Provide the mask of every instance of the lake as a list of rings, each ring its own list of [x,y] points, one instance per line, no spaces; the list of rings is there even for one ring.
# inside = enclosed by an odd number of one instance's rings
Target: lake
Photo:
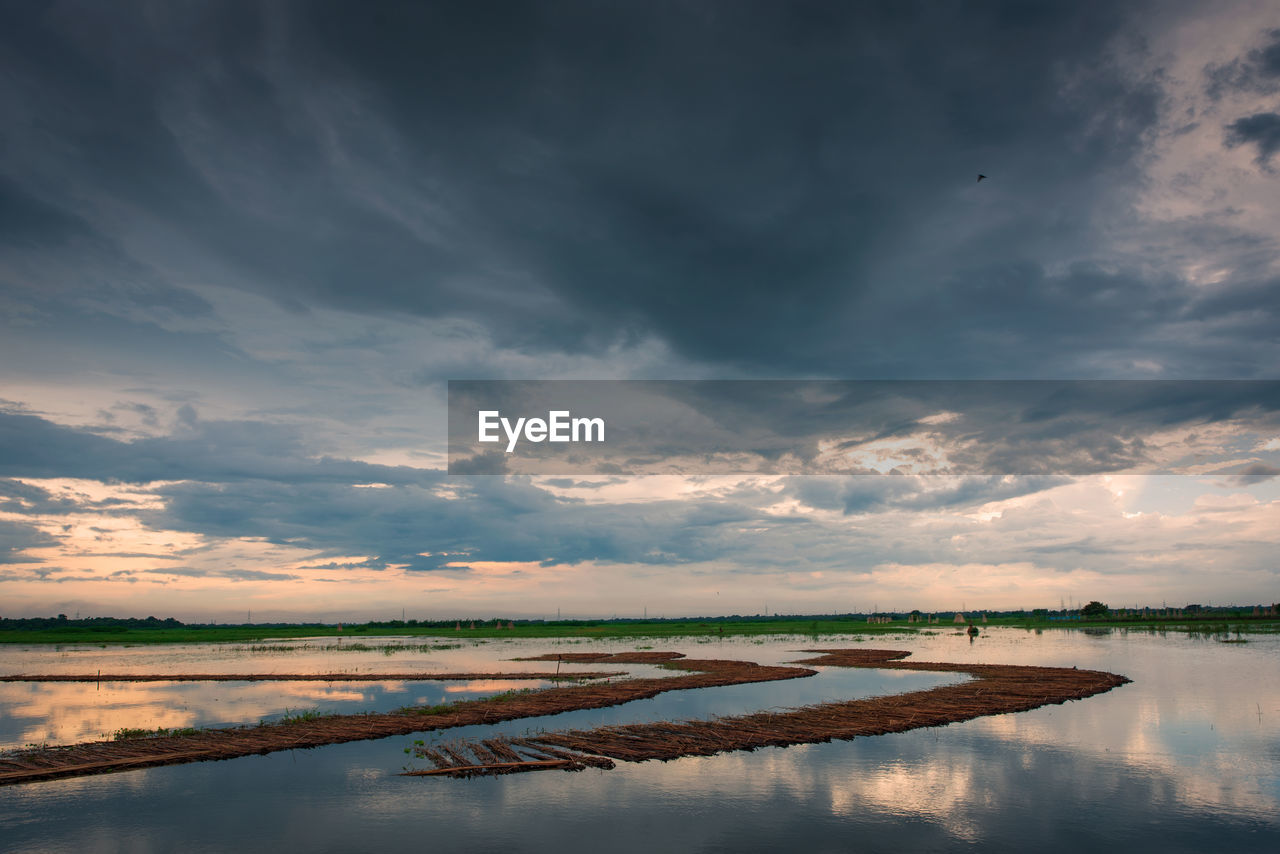
[[[991,629],[973,643],[952,631],[862,639],[793,637],[619,642],[364,640],[371,648],[341,648],[331,639],[239,644],[114,648],[0,647],[1,673],[186,672],[418,673],[547,670],[547,663],[509,660],[542,652],[631,651],[643,645],[700,658],[737,658],[771,664],[804,657],[798,650],[866,646],[910,650],[915,660],[1076,666],[1126,675],[1134,682],[1086,700],[934,728],[840,742],[566,773],[554,771],[468,780],[397,776],[405,767],[425,767],[405,753],[417,737],[430,742],[504,731],[515,734],[615,722],[706,717],[926,688],[966,678],[952,674],[830,668],[809,679],[674,692],[624,706],[507,723],[243,758],[0,788],[0,848],[6,851],[394,851],[411,850],[482,851],[691,851],[1040,849],[1065,852],[1098,845],[1160,851],[1261,850],[1280,847],[1280,636],[1255,634],[1239,645],[1177,634]],[[380,710],[545,684],[520,680],[432,682],[408,679],[371,683],[0,683],[0,749],[108,737],[117,729],[242,724],[304,711]],[[628,672],[656,676],[657,668],[628,665]],[[613,669],[596,665],[564,666],[565,671]]]

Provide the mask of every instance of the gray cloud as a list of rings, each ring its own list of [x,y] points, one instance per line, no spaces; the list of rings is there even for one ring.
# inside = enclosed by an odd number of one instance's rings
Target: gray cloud
[[[1228,92],[1237,91],[1271,93],[1280,89],[1280,29],[1273,29],[1264,34],[1270,41],[1262,47],[1251,50],[1241,57],[1224,64],[1212,64],[1205,68],[1206,92],[1216,101]]]
[[[503,474],[507,472],[507,455],[501,451],[491,451],[457,459],[450,462],[450,470],[453,474],[464,475],[492,475]]]
[[[76,477],[133,484],[161,502],[160,509],[60,493],[14,480],[0,480],[0,510],[32,516],[77,512],[126,513],[154,530],[187,531],[218,539],[254,538],[315,551],[319,559],[363,555],[367,566],[402,564],[418,571],[482,561],[569,563],[683,564],[728,559],[747,567],[822,560],[850,537],[806,516],[782,517],[766,509],[779,501],[779,492],[750,485],[716,496],[687,500],[589,502],[512,477],[452,477],[441,472],[313,456],[295,428],[267,423],[204,421],[187,408],[170,436],[120,441],[23,413],[0,413],[0,473],[15,477]],[[849,413],[870,406],[865,439],[910,437],[929,413],[979,403],[953,424],[930,424],[930,432],[947,426],[957,438],[996,429],[998,453],[1047,455],[1043,465],[1062,463],[1076,452],[1128,454],[1147,431],[1181,425],[1196,429],[1246,413],[1274,412],[1276,401],[1257,392],[1271,385],[1254,383],[1025,383],[1016,418],[982,395],[1004,385],[939,383],[807,384],[801,396],[845,388],[847,398],[829,397],[815,414],[795,404],[796,386],[786,383],[672,385],[682,398],[716,419],[748,419],[747,433],[805,444],[846,423]],[[838,511],[845,516],[948,511],[1044,492],[1072,481],[1062,475],[1029,477],[919,477],[897,476],[793,478],[782,481],[781,494],[809,508]],[[933,547],[900,543],[894,557],[936,555]],[[1126,422],[1131,434],[1116,452],[1105,447]],[[1102,419],[1080,438],[1079,421]],[[565,489],[577,481],[552,479],[548,488]]]
[[[1071,478],[1059,476],[1007,477],[988,477],[984,476],[936,478],[863,476],[849,477],[796,478],[791,480],[788,492],[810,506],[826,509],[838,509],[847,514],[874,513],[892,510],[932,511],[974,506],[1040,492],[1071,482]]]
[[[1271,112],[1255,114],[1237,120],[1226,127],[1226,143],[1230,148],[1248,144],[1256,145],[1258,154],[1256,161],[1262,168],[1269,168],[1271,158],[1280,148],[1280,113]]]
[[[1239,471],[1225,478],[1224,482],[1230,486],[1245,487],[1257,485],[1280,476],[1280,468],[1262,463],[1253,463],[1243,468]]]
[[[447,564],[465,565],[470,561],[507,561],[573,563],[591,560],[633,563],[683,563],[714,558],[742,550],[734,545],[733,526],[760,519],[756,510],[730,502],[668,502],[583,506],[579,501],[560,499],[526,483],[496,479],[478,480],[458,498],[445,498],[430,490],[412,486],[378,489],[356,489],[330,484],[294,485],[266,482],[241,484],[233,493],[207,484],[180,484],[158,488],[155,493],[165,501],[165,510],[139,514],[154,527],[196,531],[216,537],[258,537],[335,555],[372,555],[378,564],[404,564],[415,570],[432,570]]]
[[[82,503],[66,497],[55,498],[52,493],[42,487],[7,478],[0,478],[0,511],[14,513],[62,514],[82,510]]]
[[[126,575],[139,574],[162,576],[203,578],[211,577],[225,578],[237,581],[252,580],[294,580],[300,577],[289,573],[229,568],[225,569],[216,569],[181,567],[161,567],[135,571],[122,571]]]
[[[37,478],[74,477],[114,482],[143,483],[166,480],[191,480],[226,482],[248,479],[353,483],[379,482],[408,483],[430,481],[434,475],[408,467],[384,466],[331,458],[312,458],[297,428],[263,422],[203,421],[187,423],[178,434],[126,442],[57,424],[34,415],[0,412],[0,475]]]
[[[0,564],[13,563],[38,563],[42,560],[26,553],[28,549],[54,546],[58,544],[57,540],[34,526],[23,522],[0,519]]]

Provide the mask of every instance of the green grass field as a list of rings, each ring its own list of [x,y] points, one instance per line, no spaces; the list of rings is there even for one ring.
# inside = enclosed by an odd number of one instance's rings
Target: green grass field
[[[121,625],[95,620],[40,621],[48,625],[16,627],[12,625],[32,621],[0,620],[0,644],[148,644],[242,642],[311,637],[357,639],[396,636],[446,638],[455,640],[489,638],[628,638],[645,639],[749,636],[783,634],[815,636],[848,635],[871,636],[909,632],[956,632],[966,628],[946,618],[937,624],[910,623],[905,619],[871,625],[862,617],[734,617],[685,620],[516,621],[514,628],[506,628],[507,621],[462,622],[460,631],[454,624],[428,624],[394,621],[345,626],[309,624],[207,625],[144,624],[136,619]],[[1243,615],[1215,614],[1202,619],[1109,619],[1062,622],[1014,616],[994,618],[979,628],[1010,627],[1031,630],[1060,630],[1101,629],[1175,632],[1216,636],[1280,632],[1280,620]]]

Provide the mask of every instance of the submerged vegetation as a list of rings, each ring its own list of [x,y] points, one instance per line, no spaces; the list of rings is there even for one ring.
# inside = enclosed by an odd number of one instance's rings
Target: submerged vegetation
[[[335,643],[329,644],[307,643],[283,644],[256,644],[244,647],[244,651],[255,654],[293,653],[304,651],[344,652],[380,652],[388,656],[401,653],[427,653],[438,651],[458,649],[465,645],[458,643],[404,643],[369,644],[358,642],[348,643]]]

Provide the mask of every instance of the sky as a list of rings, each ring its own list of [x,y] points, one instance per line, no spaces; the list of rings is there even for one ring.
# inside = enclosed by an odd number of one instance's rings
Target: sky
[[[1115,606],[1280,601],[1280,435],[1271,406],[1125,420],[1126,466],[965,474],[674,473],[639,477],[448,473],[448,380],[1280,380],[1280,10],[1273,2],[484,2],[2,2],[0,11],[0,615],[173,616],[185,621],[684,615],[1056,607],[1097,599]],[[778,425],[796,418],[786,408],[754,410]],[[949,424],[955,413],[939,409],[917,424]]]

